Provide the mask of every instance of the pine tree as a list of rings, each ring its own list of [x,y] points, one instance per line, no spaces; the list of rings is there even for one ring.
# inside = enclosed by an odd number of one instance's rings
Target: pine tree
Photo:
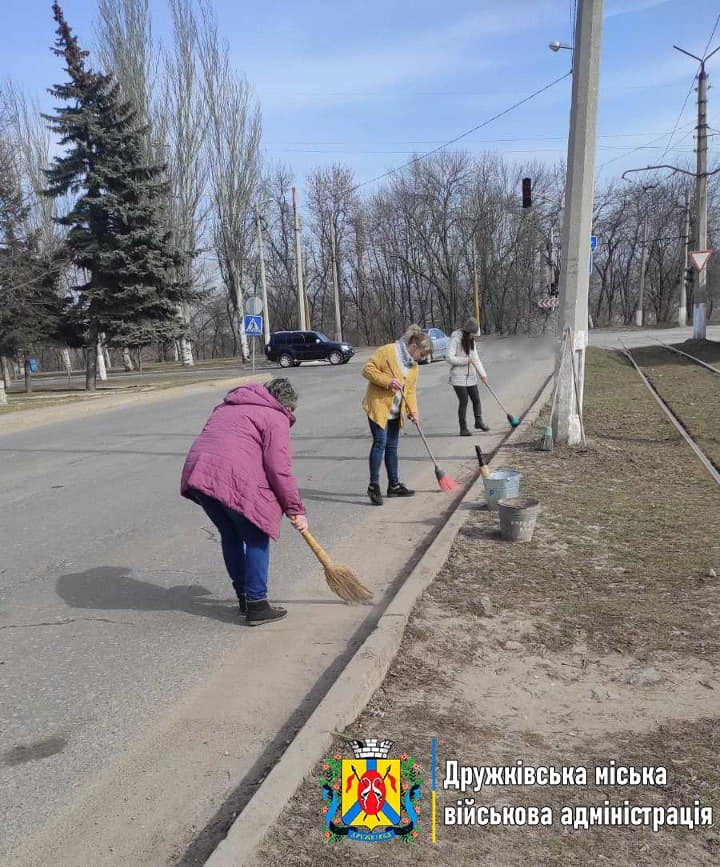
[[[24,357],[26,393],[32,390],[30,358],[34,350],[50,341],[59,339],[65,305],[57,290],[59,271],[56,263],[40,253],[37,234],[28,230],[30,209],[24,199],[11,147],[6,139],[0,137],[0,355]]]
[[[88,52],[81,49],[56,1],[52,10],[58,26],[54,53],[64,59],[69,81],[52,87],[50,93],[65,104],[47,118],[65,150],[47,171],[48,195],[59,196],[71,192],[78,196],[72,209],[58,221],[68,227],[67,247],[74,264],[88,276],[86,282],[75,287],[85,325],[88,365],[86,384],[89,389],[95,388],[97,340],[101,332],[110,345],[140,347],[155,341],[176,338],[183,332],[178,307],[194,299],[191,287],[176,280],[178,259],[162,220],[163,205],[167,190],[162,166],[148,166],[143,157],[143,129],[132,106],[121,99],[119,87],[111,77],[87,67]]]

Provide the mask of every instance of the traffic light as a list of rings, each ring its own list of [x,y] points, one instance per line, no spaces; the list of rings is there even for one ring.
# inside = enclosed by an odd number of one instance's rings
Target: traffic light
[[[687,267],[685,270],[685,284],[689,287],[693,285],[695,270],[693,267]]]
[[[522,208],[529,208],[532,206],[531,185],[531,178],[522,178]]]

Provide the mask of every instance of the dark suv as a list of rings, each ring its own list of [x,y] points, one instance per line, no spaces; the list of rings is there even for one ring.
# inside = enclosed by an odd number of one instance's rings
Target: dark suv
[[[267,358],[285,368],[299,365],[302,361],[326,360],[335,365],[347,363],[354,354],[354,349],[350,344],[333,342],[320,332],[310,331],[279,331],[271,334],[270,343],[266,345],[265,351]]]

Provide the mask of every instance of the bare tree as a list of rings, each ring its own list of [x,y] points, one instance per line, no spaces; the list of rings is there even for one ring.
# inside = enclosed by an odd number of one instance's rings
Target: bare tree
[[[201,5],[200,55],[202,62],[205,105],[208,117],[207,160],[212,208],[212,237],[221,277],[227,293],[229,305],[235,313],[236,323],[230,318],[236,353],[239,345],[244,360],[250,357],[242,320],[243,301],[254,239],[254,220],[252,205],[256,197],[260,176],[260,152],[261,124],[260,112],[246,79],[236,72],[231,64],[228,47],[221,43],[215,17],[208,4]]]
[[[207,168],[204,150],[207,139],[208,126],[203,97],[203,85],[199,57],[200,49],[198,25],[191,0],[170,0],[172,23],[172,46],[165,59],[164,99],[166,123],[165,137],[168,145],[168,172],[170,184],[170,197],[168,205],[168,217],[175,243],[182,255],[181,280],[196,286],[201,285],[203,268],[196,261],[206,228],[208,212],[207,189]],[[183,365],[193,365],[192,347],[186,336],[180,342]],[[189,309],[182,309],[183,321],[188,322],[191,315]]]

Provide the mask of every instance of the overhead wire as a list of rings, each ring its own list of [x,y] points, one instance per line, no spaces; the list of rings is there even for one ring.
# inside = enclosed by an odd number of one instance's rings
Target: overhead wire
[[[387,171],[375,177],[355,185],[352,190],[354,192],[363,187],[383,179],[415,164],[439,152],[465,138],[480,129],[484,128],[500,118],[510,113],[558,84],[572,75],[572,70],[562,75],[500,112],[435,148],[417,156],[405,163]]]

